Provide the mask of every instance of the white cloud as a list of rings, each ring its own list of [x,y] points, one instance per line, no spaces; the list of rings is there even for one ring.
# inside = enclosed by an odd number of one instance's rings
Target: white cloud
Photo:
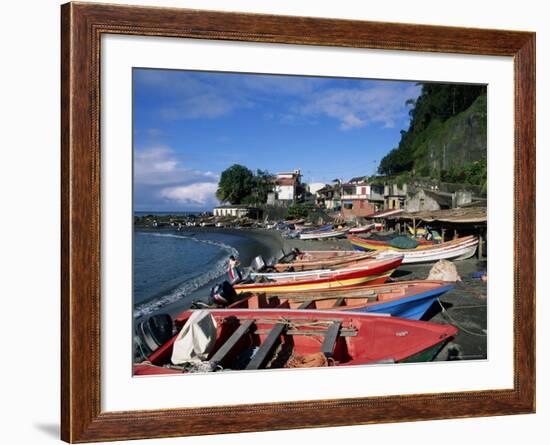
[[[145,149],[136,150],[134,158],[134,200],[136,208],[148,210],[162,207],[173,210],[182,205],[187,205],[193,207],[209,207],[217,205],[218,201],[215,197],[219,176],[211,171],[202,171],[194,169],[186,168],[173,150],[165,146],[156,146]]]
[[[217,183],[193,183],[195,184],[173,187],[165,188],[160,191],[160,196],[166,199],[178,202],[179,204],[198,205],[202,206],[216,204],[215,193],[217,189]]]
[[[404,88],[398,84],[388,84],[360,89],[331,89],[315,94],[311,100],[300,109],[303,114],[321,114],[340,121],[340,128],[344,130],[361,127],[374,123],[380,123],[387,127],[393,127],[399,122],[408,118],[405,100],[412,98],[417,98],[420,92],[420,86],[410,85]]]

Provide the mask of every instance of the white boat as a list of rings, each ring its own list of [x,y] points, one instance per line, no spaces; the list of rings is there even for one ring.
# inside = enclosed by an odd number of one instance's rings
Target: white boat
[[[478,244],[478,239],[473,237],[463,242],[448,246],[444,246],[440,247],[436,245],[432,247],[423,249],[400,249],[398,252],[389,250],[384,250],[379,253],[378,258],[387,258],[396,255],[402,255],[404,256],[402,264],[426,263],[438,261],[442,259],[449,260],[462,260],[470,258],[475,254]]]
[[[351,234],[366,233],[377,229],[377,226],[380,226],[380,224],[372,223],[373,224],[369,224],[362,226],[355,227],[350,229],[349,232]]]
[[[313,232],[301,233],[299,237],[303,240],[321,239],[334,238],[341,237],[346,235],[349,229],[340,229],[342,230],[337,230],[323,231]]]

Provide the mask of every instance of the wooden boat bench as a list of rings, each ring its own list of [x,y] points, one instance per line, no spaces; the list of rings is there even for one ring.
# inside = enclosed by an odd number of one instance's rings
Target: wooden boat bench
[[[309,308],[314,301],[312,300],[305,300],[303,303],[298,306],[298,309],[305,309]]]
[[[334,354],[334,350],[338,336],[339,336],[340,330],[342,323],[339,321],[337,321],[332,323],[332,324],[328,329],[325,336],[323,343],[321,347],[321,351],[327,358],[331,358]]]
[[[210,361],[216,365],[218,365],[223,362],[238,343],[251,329],[255,324],[255,320],[251,319],[246,321],[240,325],[211,358]]]
[[[271,354],[276,345],[280,342],[280,338],[283,333],[287,327],[287,323],[277,323],[270,331],[266,338],[261,344],[259,348],[254,356],[247,366],[245,370],[256,370],[261,368],[265,365]]]

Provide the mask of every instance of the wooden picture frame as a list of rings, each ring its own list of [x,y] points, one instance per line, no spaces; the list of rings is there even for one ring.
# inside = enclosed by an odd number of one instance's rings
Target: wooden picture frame
[[[61,89],[62,202],[61,289],[62,334],[61,437],[68,442],[83,442],[318,427],[434,419],[531,413],[535,412],[535,33],[416,25],[159,8],[70,3],[62,6]],[[513,254],[514,262],[514,389],[258,404],[219,407],[120,412],[102,412],[100,401],[100,125],[100,39],[103,34],[119,34],[362,48],[506,56],[513,56],[515,75],[515,186]]]

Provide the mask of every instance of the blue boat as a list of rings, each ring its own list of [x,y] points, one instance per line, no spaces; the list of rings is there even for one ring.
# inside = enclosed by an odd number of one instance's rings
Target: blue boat
[[[327,231],[331,230],[335,227],[332,225],[326,225],[318,228],[308,229],[306,229],[301,231],[300,233],[311,233]]]
[[[359,310],[359,312],[364,312],[386,314],[397,317],[415,320],[420,320],[441,295],[454,288],[454,285],[449,284],[433,290],[424,292],[400,299],[365,307],[364,310]]]

